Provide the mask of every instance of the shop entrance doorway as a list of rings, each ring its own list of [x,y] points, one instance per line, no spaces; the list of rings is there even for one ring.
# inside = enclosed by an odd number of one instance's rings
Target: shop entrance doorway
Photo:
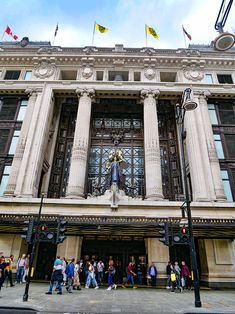
[[[133,262],[134,266],[134,271],[139,263],[142,263],[146,269],[147,262],[147,258],[144,240],[132,241],[118,240],[102,240],[96,239],[94,240],[84,239],[82,249],[82,258],[86,261],[97,261],[102,260],[105,265],[105,269],[107,269],[109,260],[113,259],[116,270],[115,279],[117,283],[122,283],[125,276],[126,278],[126,271],[129,261]]]

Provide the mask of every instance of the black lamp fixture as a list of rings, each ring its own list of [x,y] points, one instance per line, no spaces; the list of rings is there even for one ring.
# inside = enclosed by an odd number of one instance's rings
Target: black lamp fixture
[[[225,51],[233,47],[235,42],[235,38],[234,34],[228,32],[224,32],[223,28],[227,19],[230,10],[233,2],[233,0],[230,0],[225,9],[225,0],[222,0],[221,6],[217,17],[216,22],[214,27],[220,34],[219,36],[215,38],[214,43],[214,49],[220,51]]]
[[[179,127],[180,131],[180,136],[181,158],[182,158],[181,162],[183,174],[184,199],[184,203],[181,206],[182,214],[182,218],[185,218],[185,214],[187,215],[188,225],[189,242],[191,262],[193,274],[194,278],[193,277],[195,300],[195,307],[200,307],[202,306],[200,298],[199,275],[198,276],[197,260],[193,232],[193,228],[191,212],[191,205],[190,207],[191,202],[188,185],[187,176],[185,156],[185,149],[184,142],[186,138],[186,132],[184,128],[184,123],[185,113],[188,111],[192,111],[196,109],[198,105],[193,99],[193,92],[191,88],[186,88],[183,93],[182,99],[180,104],[176,104],[176,122]]]

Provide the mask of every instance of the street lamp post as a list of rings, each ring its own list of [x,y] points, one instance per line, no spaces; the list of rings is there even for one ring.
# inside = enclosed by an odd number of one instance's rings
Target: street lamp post
[[[36,246],[38,242],[38,237],[39,225],[40,223],[42,206],[43,202],[44,194],[41,195],[41,200],[38,214],[36,222],[35,232],[35,236],[33,240],[33,245],[29,261],[29,267],[28,274],[26,282],[25,291],[23,297],[23,301],[26,302],[28,301],[28,295],[30,282],[31,272],[33,264],[36,248]]]
[[[192,222],[191,209],[190,205],[191,203],[187,181],[185,154],[184,142],[186,138],[186,132],[184,128],[184,119],[186,111],[196,110],[197,103],[193,101],[192,96],[192,89],[188,88],[184,90],[184,91],[181,103],[176,105],[176,121],[180,128],[181,153],[182,160],[183,176],[183,184],[184,188],[185,198],[184,204],[186,205],[186,209],[188,221],[189,243],[190,248],[190,252],[194,281],[193,279],[194,285],[195,303],[195,307],[200,307],[202,306],[200,298],[199,276],[198,273],[196,253],[193,232],[193,226]]]

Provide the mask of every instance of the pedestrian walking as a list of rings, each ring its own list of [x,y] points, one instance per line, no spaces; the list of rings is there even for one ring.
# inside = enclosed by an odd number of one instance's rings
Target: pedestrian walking
[[[71,262],[67,265],[65,273],[66,273],[67,277],[67,283],[66,290],[69,292],[67,293],[72,293],[73,282],[74,278],[74,270],[75,266],[74,264],[75,260],[76,259],[72,258]]]
[[[140,286],[141,285],[143,284],[143,279],[144,269],[144,265],[140,263],[138,263],[137,268],[137,275]]]
[[[14,258],[14,255],[10,255],[10,257],[8,261],[8,264],[10,265],[6,266],[5,273],[5,280],[7,279],[9,282],[11,287],[13,287],[14,286],[12,276],[12,266]]]
[[[66,286],[67,278],[67,276],[65,272],[66,268],[68,263],[65,257],[64,257],[62,261],[62,267],[63,281],[63,286]]]
[[[53,271],[50,282],[49,291],[45,293],[51,295],[52,293],[53,287],[53,283],[56,282],[56,286],[58,290],[57,294],[61,295],[62,293],[62,287],[61,285],[63,280],[62,267],[63,264],[59,256],[58,255],[54,263],[53,270]]]
[[[102,285],[103,283],[103,278],[104,268],[104,264],[102,260],[100,260],[97,264],[97,280],[99,285]]]
[[[23,254],[21,258],[18,259],[16,267],[16,272],[17,270],[16,277],[16,283],[21,283],[23,282],[23,278],[25,271],[27,262],[26,259],[26,254]]]
[[[167,281],[166,289],[171,289],[171,271],[172,267],[170,266],[172,266],[170,261],[169,261],[166,267]]]
[[[191,275],[188,267],[185,262],[186,261],[182,261],[182,264],[181,279],[182,288],[185,289],[190,290],[191,286],[190,288],[190,279]]]
[[[151,280],[151,286],[156,286],[156,285],[157,269],[154,263],[152,261],[151,265],[148,270],[148,275],[150,276]]]
[[[178,262],[175,262],[173,266],[172,264],[171,277],[172,285],[172,289],[171,291],[173,292],[177,290],[180,290],[178,291],[182,292],[181,281],[181,270],[178,264]]]
[[[128,265],[127,270],[127,277],[125,281],[123,282],[122,287],[125,288],[126,288],[125,285],[130,280],[132,285],[134,289],[138,287],[134,286],[134,276],[136,276],[136,275],[133,270],[133,265],[131,261]]]
[[[114,264],[113,260],[110,260],[109,262],[109,266],[107,271],[105,272],[108,273],[108,283],[109,287],[106,289],[109,291],[113,289],[116,289],[117,287],[117,285],[113,282],[113,278],[115,274],[116,271],[114,265],[112,264]]]
[[[99,287],[96,280],[95,275],[95,270],[94,266],[90,263],[88,270],[88,273],[87,280],[85,288],[89,288],[91,283],[92,284],[95,286],[95,289],[98,289]]]
[[[5,261],[5,257],[2,255],[0,258],[0,291],[5,279],[5,271],[6,267],[10,264]]]
[[[74,273],[73,288],[75,290],[81,290],[80,283],[80,276],[79,278],[80,272],[80,261],[78,260],[75,265],[74,269]]]

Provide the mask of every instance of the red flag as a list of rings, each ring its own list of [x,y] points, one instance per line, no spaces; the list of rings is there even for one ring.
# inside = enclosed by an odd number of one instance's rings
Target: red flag
[[[192,38],[190,34],[188,33],[187,32],[182,25],[183,31],[190,41],[191,39],[192,41]]]
[[[12,36],[14,40],[17,40],[18,38],[18,36],[12,33],[12,32],[9,26],[7,26],[5,31],[8,35]]]

